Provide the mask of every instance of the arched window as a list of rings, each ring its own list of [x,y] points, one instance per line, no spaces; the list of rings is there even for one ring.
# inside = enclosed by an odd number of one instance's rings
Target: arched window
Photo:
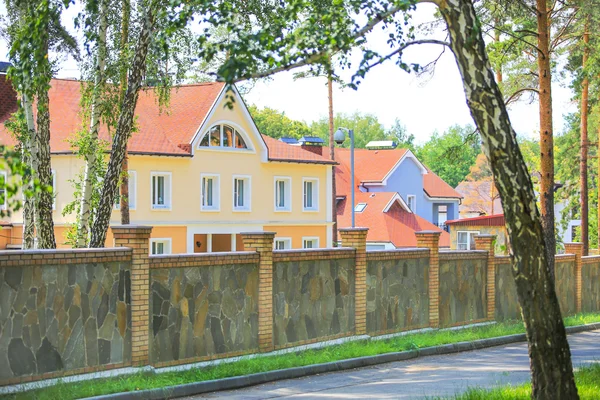
[[[248,148],[242,135],[230,125],[220,124],[212,127],[206,132],[200,142],[200,147],[218,147],[223,148],[246,149]]]

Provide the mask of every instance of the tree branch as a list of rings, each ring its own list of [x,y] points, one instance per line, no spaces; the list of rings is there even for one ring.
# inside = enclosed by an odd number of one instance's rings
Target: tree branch
[[[335,46],[334,48],[317,52],[313,54],[309,57],[297,62],[292,63],[275,68],[237,78],[233,83],[250,79],[258,79],[267,77],[280,72],[287,71],[301,67],[317,63],[321,59],[327,56],[328,53],[332,53],[341,50],[340,46]],[[393,15],[403,8],[399,6],[395,6],[384,12],[379,14],[351,36],[352,41],[364,36],[380,23]],[[416,3],[431,2],[427,0],[420,0]]]
[[[449,48],[450,44],[444,41],[433,39],[423,39],[421,40],[417,40],[410,42],[408,42],[401,46],[397,49],[385,56],[381,58],[376,62],[368,66],[367,68],[370,69],[381,64],[391,58],[395,55],[403,52],[407,48],[413,45],[424,44],[435,44],[444,46]]]
[[[523,88],[516,91],[506,100],[505,99],[505,104],[507,105],[516,100],[517,96],[522,93],[526,91],[531,91],[536,93],[539,94],[539,90],[535,88]]]

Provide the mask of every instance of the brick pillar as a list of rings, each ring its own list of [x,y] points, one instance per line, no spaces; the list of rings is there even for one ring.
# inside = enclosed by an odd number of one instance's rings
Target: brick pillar
[[[576,258],[575,271],[575,289],[576,311],[577,313],[581,312],[582,308],[582,266],[583,244],[579,242],[575,242],[573,243],[564,243],[565,249],[565,253],[574,254]]]
[[[148,347],[150,318],[149,313],[150,292],[149,255],[149,243],[152,227],[146,226],[122,225],[111,227],[115,241],[115,247],[128,247],[133,249],[131,273],[131,322],[132,336],[131,342],[132,350],[132,366],[143,366],[149,364],[149,345]]]
[[[430,257],[429,260],[429,325],[434,328],[439,327],[439,238],[442,232],[434,231],[421,231],[415,233],[417,240],[417,248],[428,248]]]
[[[366,239],[368,232],[368,228],[343,228],[338,230],[342,240],[342,247],[350,247],[356,249],[355,262],[355,334],[359,335],[366,334],[366,270],[367,266],[366,261]]]
[[[487,263],[487,318],[490,320],[495,320],[495,279],[496,275],[495,260],[495,249],[496,235],[481,234],[474,237],[475,241],[476,250],[484,250],[488,252]]]
[[[248,233],[241,233],[245,251],[256,251],[259,255],[260,259],[259,264],[259,298],[258,303],[259,323],[258,330],[259,352],[269,352],[274,350],[273,337],[273,245],[275,234],[274,232],[250,232]]]

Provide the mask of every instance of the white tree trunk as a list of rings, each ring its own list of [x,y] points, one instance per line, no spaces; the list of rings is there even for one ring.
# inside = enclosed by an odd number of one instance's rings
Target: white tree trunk
[[[31,101],[27,95],[22,95],[22,104],[26,119],[28,133],[27,137],[23,138],[22,146],[23,162],[31,168],[31,174],[35,173],[36,170],[32,164],[33,159],[31,155],[32,149],[31,149],[35,136],[35,128],[33,112],[33,106]],[[35,245],[34,220],[35,213],[34,200],[31,196],[26,196],[24,192],[23,219],[23,234],[22,249],[33,249]],[[26,180],[25,185],[26,191],[33,192],[33,175],[29,175]]]
[[[104,79],[104,71],[106,59],[106,39],[107,23],[108,1],[104,0],[101,5],[100,14],[100,22],[98,34],[98,41],[94,85],[92,94],[91,111],[91,118],[89,132],[91,146],[86,157],[86,166],[80,207],[79,224],[77,231],[77,247],[81,248],[87,245],[89,231],[91,211],[91,200],[94,182],[97,178],[98,173],[97,169],[97,153],[98,133],[100,122],[100,112],[99,107],[101,87]]]

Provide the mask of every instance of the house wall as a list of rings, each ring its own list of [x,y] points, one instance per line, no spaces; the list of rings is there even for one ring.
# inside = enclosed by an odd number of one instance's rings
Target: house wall
[[[319,237],[319,247],[328,247],[327,235],[330,230],[327,226],[319,225],[304,226],[306,225],[294,226],[264,225],[263,230],[276,233],[276,237],[289,237],[292,241],[292,249],[299,249],[303,247],[303,237]]]
[[[331,240],[326,233],[331,217],[331,166],[301,163],[266,162],[267,154],[262,139],[253,133],[253,126],[242,108],[242,103],[237,103],[232,110],[219,105],[202,128],[193,145],[194,157],[175,157],[140,155],[129,155],[129,169],[136,172],[135,199],[135,208],[130,211],[132,224],[156,226],[152,237],[171,237],[173,253],[194,252],[193,235],[213,233],[228,234],[257,230],[276,225],[275,232],[293,233],[293,247],[298,248],[302,246],[301,236],[319,236],[321,246],[332,246]],[[53,214],[57,237],[58,247],[67,247],[64,234],[68,225],[75,221],[75,215],[63,215],[63,210],[73,199],[72,182],[84,170],[84,161],[72,155],[53,155],[51,161],[56,181],[56,205]],[[228,123],[246,135],[246,142],[253,151],[219,150],[198,147],[199,140],[204,132],[217,123]],[[151,172],[171,172],[171,208],[167,210],[156,210],[151,207]],[[219,174],[220,211],[201,211],[201,173]],[[250,211],[233,211],[233,183],[234,175],[250,176],[251,182]],[[275,212],[275,177],[291,177],[291,211]],[[303,211],[303,178],[318,178],[319,211]],[[113,209],[110,224],[120,224],[119,210]],[[22,212],[17,212],[10,218],[13,223],[22,224]],[[108,238],[107,244],[112,244],[112,238]]]
[[[508,237],[506,233],[506,228],[503,226],[461,226],[452,224],[450,227],[450,248],[454,250],[457,249],[457,243],[458,231],[468,231],[472,232],[477,231],[481,234],[487,234],[496,235],[496,239],[495,254],[508,254]]]

